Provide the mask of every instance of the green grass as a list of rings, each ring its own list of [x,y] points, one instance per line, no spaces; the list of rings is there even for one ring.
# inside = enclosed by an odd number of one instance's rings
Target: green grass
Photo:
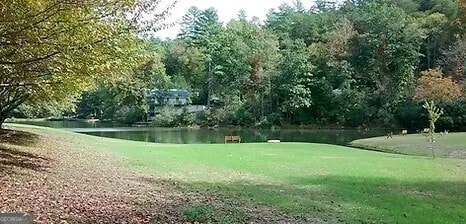
[[[128,167],[154,176],[162,180],[176,183],[187,191],[198,191],[208,194],[219,194],[245,205],[255,204],[272,208],[297,216],[316,218],[332,223],[336,222],[361,223],[466,223],[466,160],[454,158],[433,158],[418,156],[411,156],[362,150],[348,147],[320,144],[296,143],[264,144],[229,144],[181,145],[155,144],[94,137],[59,131],[54,132],[59,135],[78,136],[80,142],[88,146],[115,152],[126,158]],[[451,133],[453,144],[465,145],[466,138],[457,138]],[[196,218],[199,213],[198,207],[184,212]],[[205,213],[201,208],[201,215]]]
[[[356,147],[380,151],[410,155],[427,156],[432,156],[432,147],[434,150],[435,157],[458,158],[466,159],[466,133],[451,133],[447,135],[436,134],[436,142],[432,145],[424,134],[415,134],[403,136],[394,136],[392,140],[385,137],[380,137],[357,140],[353,141],[351,145]]]
[[[186,207],[183,212],[186,217],[190,222],[206,223],[217,223],[228,224],[245,223],[247,220],[247,216],[243,213],[239,211],[231,210],[227,212],[222,210],[223,211],[215,210],[211,205],[203,204],[198,204],[200,205],[188,206]]]

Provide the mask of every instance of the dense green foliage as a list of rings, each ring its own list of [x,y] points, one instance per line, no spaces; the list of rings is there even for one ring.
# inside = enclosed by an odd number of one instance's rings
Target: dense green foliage
[[[219,22],[214,9],[203,10],[191,8],[184,18],[182,34],[175,40],[151,41],[163,48],[164,62],[168,76],[175,80],[185,80],[178,87],[192,90],[200,93],[192,102],[209,105],[214,99],[221,102],[220,106],[214,107],[208,114],[214,116],[208,123],[240,125],[279,125],[284,123],[356,126],[401,126],[405,128],[417,129],[428,125],[421,103],[411,101],[416,82],[422,71],[439,67],[446,76],[460,83],[464,78],[466,39],[460,10],[465,10],[456,1],[441,1],[348,1],[337,7],[330,4],[320,3],[308,11],[297,1],[295,5],[283,5],[269,13],[266,22],[262,25],[256,19],[248,20],[244,12],[224,26]],[[461,112],[462,106],[460,99],[445,104],[445,120],[438,123],[443,129],[459,129],[465,125]]]

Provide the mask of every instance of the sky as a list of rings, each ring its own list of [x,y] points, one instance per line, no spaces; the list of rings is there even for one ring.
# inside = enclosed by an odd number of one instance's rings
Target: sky
[[[220,20],[225,23],[237,17],[239,10],[245,10],[249,18],[255,16],[262,20],[265,20],[266,15],[271,8],[276,8],[283,3],[293,4],[293,0],[178,0],[177,5],[171,10],[171,16],[167,18],[167,22],[174,23],[181,21],[182,17],[191,6],[195,6],[201,9],[204,9],[212,7],[217,9]],[[161,38],[174,38],[179,33],[180,27],[178,24],[173,27],[168,29],[157,32],[155,35]],[[309,9],[312,4],[313,0],[302,0],[305,7]]]

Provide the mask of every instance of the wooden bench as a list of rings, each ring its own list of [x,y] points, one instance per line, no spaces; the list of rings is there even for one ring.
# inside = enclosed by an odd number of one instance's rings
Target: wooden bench
[[[225,136],[225,144],[228,142],[236,142],[241,143],[241,137],[239,136]]]

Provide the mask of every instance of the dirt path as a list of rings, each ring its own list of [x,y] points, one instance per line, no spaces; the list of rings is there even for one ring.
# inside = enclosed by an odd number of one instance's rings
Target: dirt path
[[[107,150],[100,150],[83,146],[79,135],[58,135],[43,131],[33,129],[27,133],[19,131],[9,134],[8,138],[0,138],[0,212],[31,212],[34,216],[36,223],[187,223],[182,211],[185,206],[199,203],[215,205],[225,203],[242,208],[248,215],[247,223],[304,223],[304,222],[269,209],[259,208],[255,206],[245,206],[239,202],[232,201],[226,202],[224,198],[193,192],[182,192],[176,184],[154,178],[143,174],[130,171],[121,166],[123,159]]]

